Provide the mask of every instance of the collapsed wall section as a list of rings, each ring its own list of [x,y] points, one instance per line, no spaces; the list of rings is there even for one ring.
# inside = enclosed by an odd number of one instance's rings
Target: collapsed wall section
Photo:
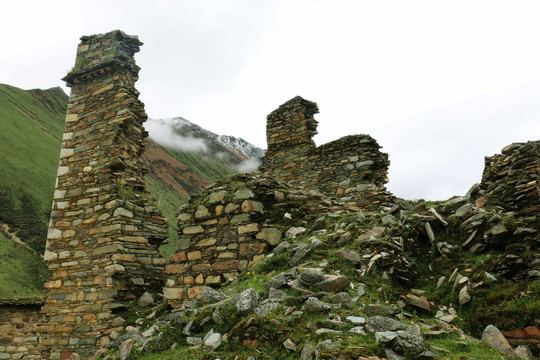
[[[171,257],[166,269],[168,280],[163,293],[172,307],[181,307],[185,301],[196,298],[204,286],[218,287],[227,281],[236,278],[241,271],[264,258],[264,254],[270,251],[287,237],[283,232],[292,226],[309,225],[295,223],[296,219],[315,218],[328,209],[320,207],[326,199],[323,195],[312,190],[294,189],[270,176],[255,173],[235,175],[221,180],[201,194],[192,198],[189,203],[182,208],[178,218],[178,236],[181,249]]]
[[[151,196],[145,191],[144,172],[140,157],[145,145],[143,123],[147,117],[134,85],[138,77],[139,68],[135,63],[133,56],[142,44],[137,37],[127,35],[120,31],[114,31],[109,33],[82,37],[78,48],[75,67],[64,79],[71,88],[49,227],[45,256],[51,275],[45,286],[47,290],[46,303],[42,309],[46,319],[40,329],[42,358],[61,359],[62,353],[76,352],[84,358],[99,346],[106,345],[110,340],[108,335],[114,330],[114,311],[123,307],[122,301],[130,300],[149,287],[157,289],[162,286],[165,260],[159,254],[158,247],[167,237],[166,221],[154,205]]]
[[[271,245],[276,245],[281,239],[282,234],[277,228],[263,226],[271,206],[284,196],[276,180],[245,175],[236,175],[221,181],[205,192],[191,199],[189,204],[183,207],[178,217],[178,233],[180,250],[171,257],[165,271],[169,278],[167,286],[164,290],[164,295],[173,307],[180,307],[185,300],[196,298],[203,286],[218,286],[226,281],[236,277],[238,273],[252,263],[262,259],[264,253],[269,251]]]
[[[317,121],[312,116],[318,112],[317,104],[297,96],[282,105],[267,116],[267,138],[268,148],[259,170],[264,173],[273,175],[280,180],[318,190],[343,202],[365,208],[376,209],[380,206],[390,204],[394,198],[386,189],[385,185],[388,181],[387,175],[389,164],[388,155],[380,151],[380,146],[370,135],[353,135],[316,147],[312,139],[316,132]]]
[[[508,212],[512,212],[520,216],[540,214],[540,141],[531,141],[524,143],[514,143],[503,148],[501,154],[497,154],[490,157],[485,157],[485,165],[480,186],[482,197],[477,199],[477,203],[499,206]]]

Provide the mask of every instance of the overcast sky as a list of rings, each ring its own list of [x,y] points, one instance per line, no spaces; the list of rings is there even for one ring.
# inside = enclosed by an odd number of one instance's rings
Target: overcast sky
[[[497,153],[508,143],[540,139],[540,1],[408,0],[383,1],[342,0],[193,0],[189,1],[97,0],[86,1],[64,0],[19,0],[2,3],[0,66],[0,82],[26,89],[64,86],[60,80],[74,64],[76,48],[81,36],[121,29],[131,35],[138,35],[144,45],[135,58],[142,70],[137,86],[149,117],[157,118],[181,116],[213,132],[240,137],[262,148],[266,147],[265,133],[266,115],[296,94],[319,104],[319,134],[314,138],[318,145],[352,134],[371,134],[390,156],[389,189],[399,196],[411,199],[441,199],[464,194],[472,184],[480,181],[485,156]]]

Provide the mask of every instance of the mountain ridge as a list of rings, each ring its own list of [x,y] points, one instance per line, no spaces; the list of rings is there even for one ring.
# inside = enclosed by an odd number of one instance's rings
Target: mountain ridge
[[[191,146],[200,152],[215,154],[215,156],[237,168],[241,172],[255,170],[260,163],[260,159],[264,156],[264,150],[253,145],[243,139],[228,135],[219,135],[200,126],[182,117],[175,117],[171,118],[149,118],[146,125],[149,132],[149,137],[166,146],[182,148],[183,146],[188,148]],[[166,130],[165,126],[171,130],[173,134],[163,134]],[[175,146],[171,146],[171,140],[175,139],[175,134],[177,137]],[[182,141],[188,142],[188,144],[181,144]]]

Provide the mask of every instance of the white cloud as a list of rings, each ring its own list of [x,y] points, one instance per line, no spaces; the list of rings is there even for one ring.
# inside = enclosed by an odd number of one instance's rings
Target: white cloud
[[[257,170],[260,165],[260,161],[256,159],[251,158],[243,161],[237,166],[238,171],[242,173],[252,172]]]
[[[188,152],[207,152],[208,148],[204,140],[204,139],[192,137],[185,137],[175,133],[170,125],[152,119],[148,119],[144,126],[148,132],[150,137],[160,144],[173,149]]]

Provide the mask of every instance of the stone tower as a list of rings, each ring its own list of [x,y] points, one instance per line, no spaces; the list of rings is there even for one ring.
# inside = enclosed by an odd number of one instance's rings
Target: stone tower
[[[161,287],[165,260],[159,254],[158,247],[167,237],[166,221],[156,208],[150,195],[144,190],[144,170],[140,158],[145,145],[146,132],[142,126],[147,117],[134,85],[138,77],[139,68],[135,63],[133,56],[142,44],[137,37],[127,35],[119,30],[104,34],[82,37],[78,48],[75,66],[64,79],[71,88],[49,227],[45,256],[51,275],[45,286],[47,290],[46,303],[42,309],[45,319],[41,332],[42,358],[58,359],[70,352],[76,352],[83,357],[110,341],[108,335],[118,327],[115,313],[123,308],[123,302],[133,299],[144,290]]]

